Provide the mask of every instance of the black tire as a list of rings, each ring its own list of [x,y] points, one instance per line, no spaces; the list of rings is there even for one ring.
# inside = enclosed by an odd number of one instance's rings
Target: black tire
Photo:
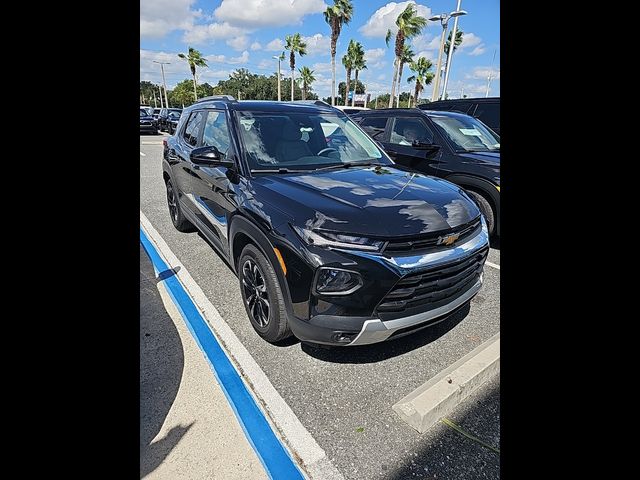
[[[485,218],[490,236],[495,234],[495,214],[488,200],[481,194],[471,190],[467,190],[467,192],[471,198],[475,201]]]
[[[258,248],[249,243],[242,251],[238,265],[238,276],[244,307],[255,331],[268,342],[275,343],[292,336],[287,320],[284,298],[274,268]]]
[[[170,217],[175,228],[181,232],[189,232],[194,229],[193,225],[190,221],[186,219],[181,209],[180,204],[178,199],[178,195],[173,186],[171,180],[166,181],[167,199]]]

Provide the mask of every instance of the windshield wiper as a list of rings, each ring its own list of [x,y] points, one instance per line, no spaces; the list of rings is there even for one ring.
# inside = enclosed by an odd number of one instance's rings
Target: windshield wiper
[[[308,172],[311,170],[303,169],[293,169],[283,168],[279,168],[277,169],[252,169],[249,171],[253,174],[254,173],[293,173]]]
[[[317,168],[313,171],[319,171],[333,169],[348,168],[358,166],[388,166],[387,164],[383,164],[378,162],[373,162],[368,161],[364,162],[350,162],[333,165]]]

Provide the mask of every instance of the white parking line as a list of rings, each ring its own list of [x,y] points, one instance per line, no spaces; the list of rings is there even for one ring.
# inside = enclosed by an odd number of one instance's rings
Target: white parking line
[[[144,157],[145,155],[146,157],[146,154],[140,151],[140,155]]]
[[[300,460],[304,469],[311,479],[344,480],[342,475],[331,462],[324,451],[302,424],[290,407],[273,386],[265,374],[191,276],[184,265],[177,259],[164,240],[151,224],[142,211],[140,211],[140,223],[146,234],[168,266],[173,269],[183,286],[202,313],[210,328],[225,349],[229,357],[238,366],[238,371],[249,388],[257,398],[258,404],[264,407],[265,416],[271,421],[282,440]]]
[[[489,266],[497,269],[500,270],[500,265],[487,261],[484,263]]]

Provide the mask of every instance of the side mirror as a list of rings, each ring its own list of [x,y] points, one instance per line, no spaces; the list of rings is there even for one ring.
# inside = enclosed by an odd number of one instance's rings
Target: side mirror
[[[219,151],[215,146],[205,146],[193,149],[190,155],[190,159],[194,164],[206,166],[219,167],[225,167],[230,169],[235,168],[234,162],[223,159],[223,157]]]
[[[412,147],[416,149],[423,150],[436,150],[440,148],[440,146],[436,144],[428,142],[424,142],[416,140],[415,139],[412,143]]]

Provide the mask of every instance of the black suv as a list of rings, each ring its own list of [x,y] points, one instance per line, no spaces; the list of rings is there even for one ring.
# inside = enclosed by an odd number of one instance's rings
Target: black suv
[[[427,174],[443,178],[463,187],[479,206],[486,219],[490,234],[500,235],[500,138],[474,117],[458,113],[414,109],[384,109],[364,111],[350,115],[361,127],[383,146],[386,152],[395,162]]]
[[[158,115],[158,126],[161,131],[168,131],[169,133],[173,133],[172,129],[172,125],[176,124],[181,114],[182,110],[181,108],[162,108]]]
[[[153,117],[149,109],[143,108],[145,107],[140,107],[140,132],[149,132],[153,134],[158,134],[158,128],[156,120]]]
[[[323,102],[290,102],[236,101],[230,96],[207,97],[184,109],[175,134],[164,140],[163,172],[171,221],[179,231],[188,231],[194,226],[205,236],[236,273],[247,314],[256,332],[270,343],[294,335],[303,341],[332,345],[363,345],[398,337],[439,322],[466,306],[482,286],[483,266],[489,250],[487,226],[475,203],[457,185],[397,166],[347,115]],[[345,140],[336,147],[328,146],[327,138],[338,129]]]
[[[419,108],[429,110],[450,111],[463,113],[477,118],[499,135],[500,135],[500,97],[488,97],[484,98],[470,98],[443,100],[418,105]]]

